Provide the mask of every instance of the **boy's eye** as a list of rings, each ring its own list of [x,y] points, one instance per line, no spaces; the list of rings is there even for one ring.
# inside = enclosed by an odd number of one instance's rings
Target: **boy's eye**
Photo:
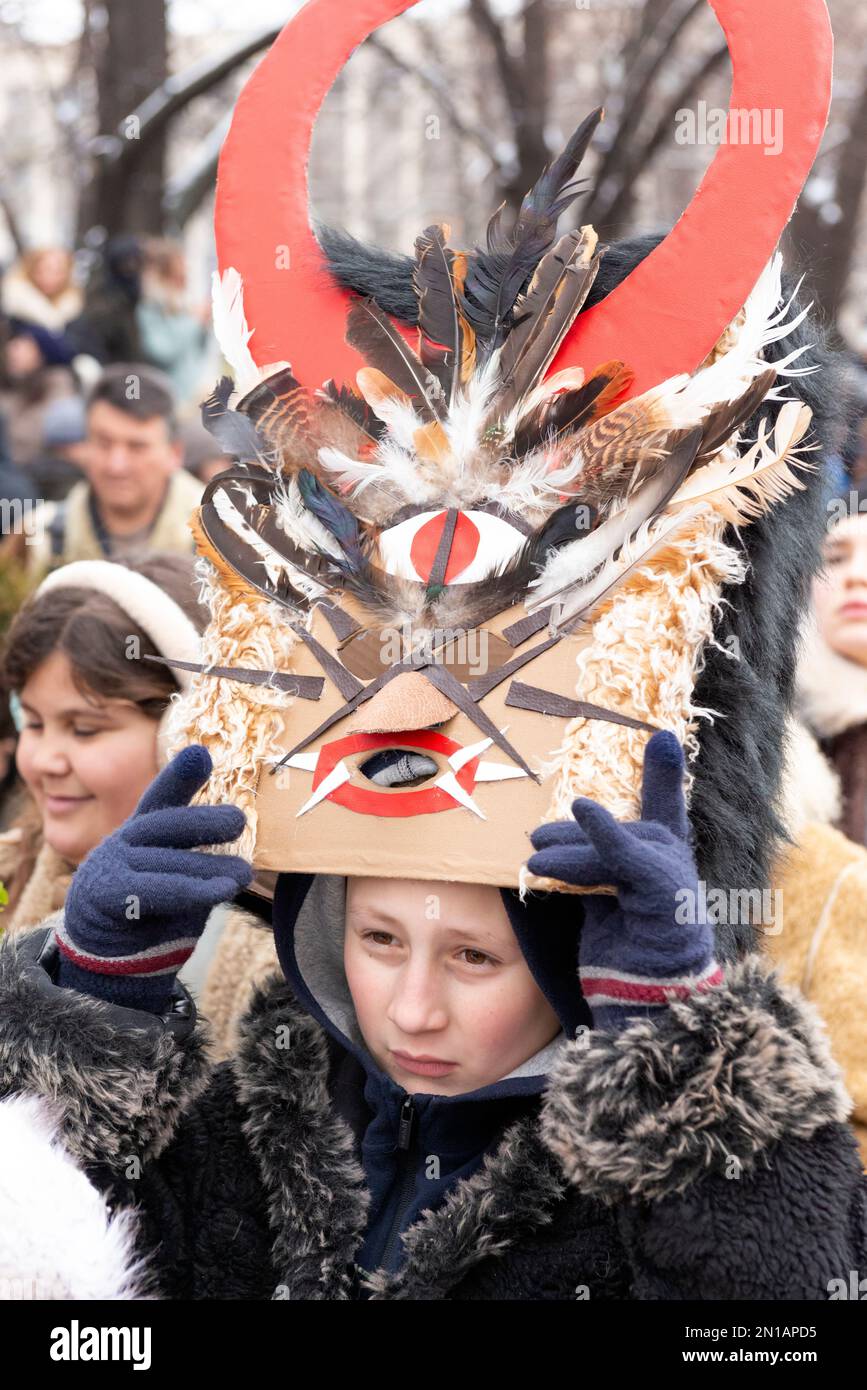
[[[364,939],[373,941],[376,945],[389,945],[393,943],[395,939],[391,934],[385,931],[377,930],[372,930],[364,933]]]
[[[87,738],[96,735],[102,731],[99,729],[95,729],[75,728],[74,731],[75,736],[81,738]]]
[[[481,966],[489,963],[494,964],[494,959],[486,953],[473,948],[464,948],[459,954],[465,958],[465,963],[474,966]]]

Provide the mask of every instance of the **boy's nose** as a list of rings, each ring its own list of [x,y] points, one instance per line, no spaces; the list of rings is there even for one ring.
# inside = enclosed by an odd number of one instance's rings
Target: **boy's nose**
[[[388,1012],[388,1018],[404,1035],[411,1035],[440,1031],[447,1026],[448,1016],[436,967],[410,965],[398,973]]]

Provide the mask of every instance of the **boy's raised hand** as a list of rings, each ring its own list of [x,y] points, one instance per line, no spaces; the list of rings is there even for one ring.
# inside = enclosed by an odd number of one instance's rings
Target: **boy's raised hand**
[[[198,847],[229,843],[239,838],[246,824],[244,813],[234,806],[188,805],[213,770],[210,755],[202,745],[192,745],[182,750],[146,790],[132,816],[88,855],[75,872],[66,902],[63,926],[56,931],[61,960],[57,983],[135,1008],[162,1013],[171,996],[175,975],[192,952],[214,905],[231,899],[252,880],[252,867],[237,855],[204,853]]]
[[[527,863],[532,874],[583,887],[612,885],[617,896],[599,893],[583,896],[584,919],[579,950],[579,970],[583,991],[598,1026],[617,1030],[637,1016],[645,1016],[674,998],[722,982],[723,975],[715,960],[713,930],[709,923],[682,924],[675,915],[680,902],[698,902],[698,874],[689,843],[689,825],[683,791],[684,759],[675,735],[662,731],[653,735],[645,748],[641,820],[622,823],[591,799],[579,798],[572,805],[574,820],[543,825],[530,837],[536,852]]]

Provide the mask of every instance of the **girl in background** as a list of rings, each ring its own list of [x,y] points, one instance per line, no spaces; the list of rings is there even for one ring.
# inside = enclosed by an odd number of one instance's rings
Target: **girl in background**
[[[206,615],[194,595],[192,558],[156,554],[134,568],[103,561],[80,561],[53,572],[21,610],[8,633],[2,671],[3,683],[12,700],[19,729],[16,759],[19,774],[29,795],[16,823],[0,838],[0,876],[11,896],[1,923],[9,932],[33,925],[63,905],[73,870],[93,848],[126,819],[159,768],[159,724],[187,674],[144,658],[160,654],[194,660]]]

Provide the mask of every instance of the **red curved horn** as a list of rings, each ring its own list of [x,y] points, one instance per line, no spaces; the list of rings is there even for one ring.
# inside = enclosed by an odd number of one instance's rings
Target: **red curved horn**
[[[728,38],[734,73],[730,109],[782,112],[782,151],[768,156],[760,144],[722,144],[694,197],[671,233],[603,302],[579,316],[549,370],[621,358],[634,369],[633,396],[671,375],[696,370],[743,304],[775,248],[809,172],[824,129],[830,98],[832,38],[825,0],[709,0]],[[412,7],[414,0],[311,0],[285,28],[241,92],[219,164],[215,224],[220,271],[234,265],[244,280],[245,314],[254,331],[249,347],[258,365],[288,358],[300,380],[316,386],[326,379],[353,380],[362,358],[343,340],[349,295],[332,284],[309,224],[306,170],[313,124],[325,95],[355,47],[376,28]]]
[[[218,165],[215,228],[219,270],[235,267],[243,278],[245,317],[253,333],[248,346],[258,366],[288,359],[298,379],[313,388],[332,376],[338,382],[352,382],[364,359],[344,341],[350,296],[330,280],[322,252],[309,226],[307,164],[314,121],[329,89],[356,46],[376,28],[415,5],[416,0],[310,0],[284,28],[239,95]]]
[[[831,90],[833,40],[825,0],[709,0],[728,40],[733,69],[730,110],[782,111],[782,151],[766,156],[760,144],[722,144],[686,211],[663,242],[603,301],[579,315],[548,370],[552,373],[577,365],[588,367],[618,357],[628,362],[636,374],[628,395],[637,395],[678,372],[692,372],[701,364],[744,303],[775,248],[808,175],[825,129]]]

